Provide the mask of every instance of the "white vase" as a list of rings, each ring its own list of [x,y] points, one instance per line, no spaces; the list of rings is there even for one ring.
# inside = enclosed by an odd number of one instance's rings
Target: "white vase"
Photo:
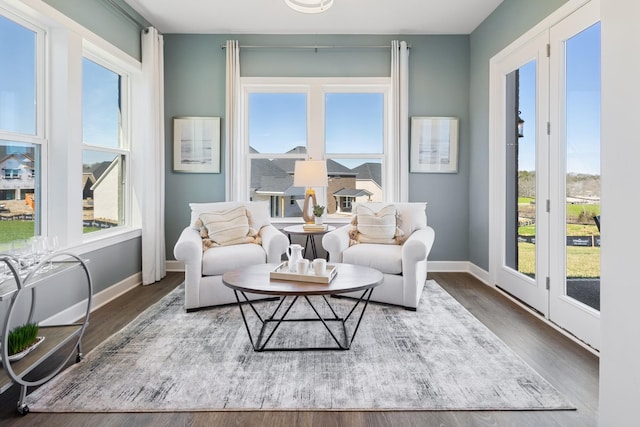
[[[320,225],[324,224],[323,223],[323,218],[320,216],[315,216],[315,224]]]

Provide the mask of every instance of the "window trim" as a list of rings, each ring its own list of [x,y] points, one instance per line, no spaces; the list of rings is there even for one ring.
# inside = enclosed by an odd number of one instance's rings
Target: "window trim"
[[[321,159],[365,158],[380,159],[382,163],[383,201],[392,201],[397,195],[393,194],[396,186],[391,184],[394,179],[395,166],[391,163],[393,152],[393,124],[391,118],[391,77],[341,77],[319,78],[297,77],[241,77],[240,81],[241,91],[240,110],[242,114],[240,118],[240,147],[236,147],[236,153],[244,160],[241,166],[243,170],[239,171],[237,184],[240,188],[236,194],[240,194],[243,199],[249,200],[251,160],[263,158],[304,159],[308,158]],[[307,93],[307,154],[259,153],[251,154],[249,148],[249,97],[250,93]],[[383,93],[384,116],[383,121],[383,153],[325,153],[325,93]],[[273,222],[299,222],[302,218],[292,217],[272,218]],[[321,200],[327,200],[326,188],[318,194]]]
[[[118,140],[118,148],[108,147],[81,142],[81,152],[92,151],[111,153],[122,156],[124,160],[123,211],[122,224],[114,227],[82,234],[82,242],[94,241],[98,238],[115,234],[122,227],[131,227],[133,214],[132,201],[132,180],[130,163],[131,159],[131,142],[130,115],[132,110],[131,105],[131,77],[128,71],[119,66],[107,55],[91,43],[83,42],[82,60],[86,59],[120,76],[120,103],[121,125]]]

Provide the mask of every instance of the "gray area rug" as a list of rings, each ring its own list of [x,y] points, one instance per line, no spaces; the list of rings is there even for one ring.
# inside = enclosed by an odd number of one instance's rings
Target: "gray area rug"
[[[84,361],[73,366],[28,396],[27,402],[32,412],[126,412],[236,410],[524,410],[575,409],[564,397],[436,283],[430,280],[426,286],[417,312],[376,304],[369,305],[350,351],[275,352],[253,352],[237,305],[186,313],[183,307],[183,287],[179,287],[88,354]],[[292,325],[274,335],[275,344],[295,345],[302,341],[322,344],[327,333],[313,326],[316,322],[306,322],[303,332]],[[343,312],[353,305],[350,300],[332,298],[330,302]],[[262,301],[258,307],[262,312],[275,303]],[[308,310],[308,305],[299,301],[296,307],[299,311]]]

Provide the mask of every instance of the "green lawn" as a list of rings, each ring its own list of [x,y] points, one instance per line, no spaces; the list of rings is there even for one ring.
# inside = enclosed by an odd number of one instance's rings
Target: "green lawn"
[[[34,221],[18,220],[8,220],[6,221],[0,221],[0,243],[6,243],[20,239],[27,239],[34,236]],[[83,227],[83,233],[87,233],[101,230],[101,228],[93,227]]]
[[[566,204],[566,212],[567,216],[572,217],[577,217],[581,214],[585,215],[587,218],[591,218],[596,215],[600,215],[600,205],[590,204]]]
[[[600,247],[583,247],[567,246],[567,277],[578,278],[596,278],[600,277]],[[518,245],[518,269],[522,274],[532,275],[535,270],[535,244],[520,242]]]
[[[566,236],[577,236],[600,235],[600,233],[595,225],[573,224],[566,224]],[[536,226],[534,225],[529,225],[527,226],[522,226],[518,228],[518,234],[524,236],[535,236]]]
[[[518,197],[518,204],[531,204],[532,202],[536,202],[534,198],[526,197]]]
[[[34,221],[18,220],[8,220],[6,221],[0,221],[0,243],[5,243],[20,239],[25,239],[34,236]]]

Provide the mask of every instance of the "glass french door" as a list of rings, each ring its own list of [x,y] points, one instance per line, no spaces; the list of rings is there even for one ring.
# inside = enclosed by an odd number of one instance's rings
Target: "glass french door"
[[[497,284],[544,315],[548,314],[548,294],[546,278],[548,274],[548,256],[545,250],[548,240],[548,216],[546,212],[546,201],[548,197],[548,136],[546,130],[546,123],[548,115],[548,63],[547,52],[548,34],[545,32],[524,45],[499,64],[501,99],[498,116],[499,134],[495,136],[499,143],[497,168],[500,172],[497,182],[498,202],[496,207],[499,231],[499,260],[497,272]]]
[[[556,25],[524,44],[497,63],[492,73],[493,83],[501,92],[492,94],[502,101],[493,107],[496,168],[493,228],[499,232],[493,264],[496,268],[496,284],[552,321],[595,348],[599,348],[600,322],[600,37],[599,11],[593,4],[587,4]]]
[[[585,6],[551,29],[550,34],[551,55],[550,64],[553,75],[550,88],[551,98],[551,123],[558,126],[550,134],[551,154],[551,204],[552,208],[550,261],[550,319],[595,348],[599,348],[600,342],[600,120],[600,36],[599,11],[592,4]]]

